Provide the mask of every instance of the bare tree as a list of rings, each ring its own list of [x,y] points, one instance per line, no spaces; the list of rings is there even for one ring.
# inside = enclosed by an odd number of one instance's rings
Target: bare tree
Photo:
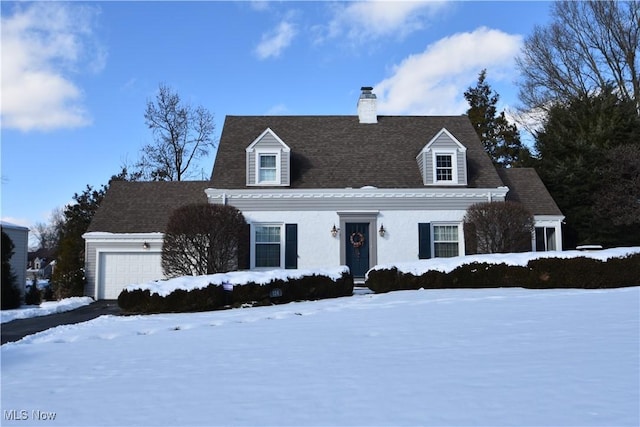
[[[56,208],[51,212],[48,223],[40,222],[36,223],[30,230],[39,244],[37,249],[44,249],[49,250],[57,248],[59,241],[60,233],[65,221],[63,212],[61,208]]]
[[[182,102],[179,95],[166,85],[161,84],[155,102],[149,101],[144,115],[146,124],[152,131],[154,138],[154,142],[144,146],[141,151],[141,157],[136,166],[144,178],[157,181],[181,181],[189,176],[190,168],[200,158],[208,155],[211,149],[215,148],[215,142],[212,138],[214,127],[213,116],[208,110],[201,106],[195,107]]]
[[[546,109],[554,102],[596,94],[607,85],[613,84],[622,100],[633,100],[640,116],[640,2],[636,0],[628,1],[591,1],[561,1],[554,3],[551,13],[553,21],[547,26],[535,28],[533,34],[526,39],[520,56],[516,60],[521,76],[519,96],[526,110]]]
[[[162,265],[164,273],[169,277],[188,275],[200,275],[231,271],[237,268],[240,262],[239,258],[245,255],[248,238],[246,234],[246,223],[243,215],[238,209],[227,205],[213,205],[205,203],[188,205],[175,210],[170,217],[164,237],[162,253]]]
[[[464,218],[466,243],[468,253],[495,253],[518,252],[531,250],[531,240],[534,229],[534,217],[521,203],[511,202],[484,202],[470,206]]]

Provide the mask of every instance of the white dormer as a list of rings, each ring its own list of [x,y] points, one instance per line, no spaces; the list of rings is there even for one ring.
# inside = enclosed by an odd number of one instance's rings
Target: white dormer
[[[264,132],[253,141],[246,149],[246,182],[247,186],[290,186],[290,148],[268,127]]]
[[[467,185],[467,172],[466,147],[455,138],[450,132],[443,128],[430,140],[420,152],[416,158],[423,180],[424,185],[433,186],[454,186]]]

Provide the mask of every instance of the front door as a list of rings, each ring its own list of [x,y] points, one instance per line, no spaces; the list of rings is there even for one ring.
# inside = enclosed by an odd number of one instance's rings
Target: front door
[[[345,257],[346,265],[349,267],[354,278],[363,278],[370,267],[369,260],[369,223],[346,223],[346,232],[344,236],[345,252]]]

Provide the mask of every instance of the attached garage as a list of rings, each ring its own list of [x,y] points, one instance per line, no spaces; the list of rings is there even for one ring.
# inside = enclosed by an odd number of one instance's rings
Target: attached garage
[[[110,186],[84,237],[85,241],[85,272],[86,280],[85,295],[98,299],[117,299],[122,289],[128,285],[164,278],[161,267],[161,256],[164,232],[170,216],[175,209],[192,203],[207,203],[206,188],[210,187],[210,181],[135,182],[121,181],[112,181]]]
[[[161,266],[161,254],[158,252],[154,253],[150,252],[101,252],[99,255],[98,266],[98,280],[97,299],[117,299],[121,292],[127,285],[141,283],[153,280],[158,280],[164,278]]]

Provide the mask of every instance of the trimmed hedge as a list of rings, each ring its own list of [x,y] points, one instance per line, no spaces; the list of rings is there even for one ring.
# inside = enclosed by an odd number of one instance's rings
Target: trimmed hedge
[[[241,285],[235,285],[232,294],[232,306],[237,307],[244,305],[250,305],[254,306],[287,303],[295,301],[312,300],[349,296],[353,295],[353,277],[347,273],[343,273],[341,278],[335,281],[329,277],[320,275],[306,276],[299,279],[275,280],[267,284],[250,283]],[[227,303],[225,292],[222,286],[211,284],[205,288],[187,291],[179,289],[164,297],[146,290],[137,289],[132,291],[123,290],[118,297],[118,304],[124,312],[130,314],[210,311],[224,308]]]
[[[505,264],[472,263],[463,265],[448,273],[431,270],[419,276],[400,272],[395,268],[369,271],[365,285],[377,294],[397,290],[474,288],[518,287],[536,289],[567,288],[595,289],[602,288],[614,288],[640,285],[640,254],[633,254],[622,258],[611,258],[605,262],[587,257],[567,258],[542,258],[529,261],[526,267],[518,266],[509,266]]]

